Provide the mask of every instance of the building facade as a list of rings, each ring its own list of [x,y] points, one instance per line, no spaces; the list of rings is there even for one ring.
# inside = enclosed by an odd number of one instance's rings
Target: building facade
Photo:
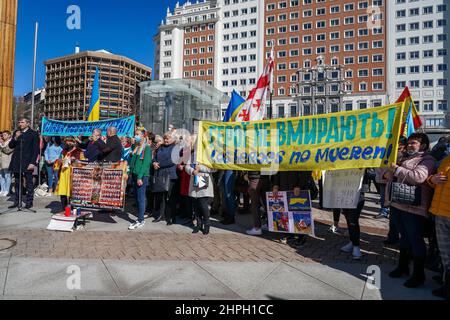
[[[275,50],[275,67],[272,117],[284,117],[363,109],[395,102],[406,85],[410,87],[428,131],[446,126],[448,103],[448,6],[445,0],[356,0],[352,1],[316,0],[219,0],[177,5],[173,13],[169,10],[155,38],[156,47],[155,62],[159,69],[155,74],[155,79],[200,78],[199,72],[192,72],[193,56],[192,39],[186,36],[192,29],[182,23],[190,13],[191,19],[214,18],[215,27],[214,62],[213,74],[215,79],[206,78],[209,84],[230,95],[233,89],[245,97],[255,85],[273,45]],[[323,61],[326,73],[327,82],[312,78],[317,75],[318,59]],[[210,51],[209,44],[203,50]],[[336,98],[326,99],[325,95]]]
[[[295,114],[316,114],[365,108],[383,105],[386,101],[386,25],[384,1],[356,1],[350,2],[317,0],[265,0],[265,57],[269,54],[273,43],[275,47],[274,116],[291,116]],[[311,87],[297,85],[306,82],[315,82],[319,79],[312,79],[319,57],[328,68],[329,83]],[[337,96],[341,90],[348,94],[344,95],[343,105],[333,107],[339,100],[327,104],[324,95],[330,85]],[[342,73],[347,82],[345,88],[338,85],[332,85],[333,80],[338,81]],[[309,95],[311,99],[302,99]],[[300,68],[303,72],[299,73]]]
[[[139,83],[151,79],[151,68],[125,57],[112,54],[104,50],[79,52],[71,55],[45,61],[46,71],[46,98],[43,113],[51,119],[68,121],[81,120],[86,120],[89,107],[95,73],[98,66],[100,74],[100,119],[115,118],[136,114],[139,106]]]
[[[222,91],[229,94],[234,90],[238,91],[242,96],[247,96],[249,92],[256,84],[257,78],[262,71],[263,61],[258,58],[262,56],[263,24],[264,12],[262,2],[257,0],[219,0],[193,3],[188,1],[181,6],[178,2],[173,12],[168,7],[167,14],[154,38],[155,46],[155,80],[174,79],[189,79],[202,80]]]
[[[422,118],[427,132],[440,131],[445,128],[449,128],[448,103],[450,98],[448,86],[449,72],[449,20],[449,2],[445,0],[424,0],[420,1],[404,0],[394,0],[388,2],[388,40],[391,49],[388,55],[389,80],[388,85],[388,96],[397,98],[405,86],[409,87]]]

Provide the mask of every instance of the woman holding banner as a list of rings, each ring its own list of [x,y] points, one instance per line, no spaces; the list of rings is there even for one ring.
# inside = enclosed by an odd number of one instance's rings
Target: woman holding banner
[[[389,182],[389,200],[395,221],[394,222],[400,233],[400,254],[398,267],[388,275],[393,278],[399,278],[405,275],[409,275],[409,257],[413,257],[414,265],[413,274],[404,284],[405,287],[414,288],[424,285],[425,279],[424,267],[426,255],[426,245],[424,239],[425,227],[427,223],[428,213],[432,198],[432,188],[428,185],[427,180],[435,171],[436,160],[428,153],[430,144],[428,136],[423,133],[416,133],[409,136],[407,147],[407,155],[400,165],[392,164],[389,171],[386,175]]]
[[[60,196],[63,209],[69,205],[69,199],[71,195],[71,163],[77,160],[86,160],[83,151],[77,147],[77,143],[75,138],[66,138],[65,143],[64,149],[61,154],[61,158],[56,162],[58,162],[57,166],[62,168],[60,170],[60,175],[58,183],[55,194]]]
[[[150,170],[152,159],[152,150],[145,137],[145,132],[141,130],[136,131],[135,141],[136,145],[131,156],[130,165],[130,173],[132,177],[132,185],[133,183],[135,197],[138,208],[138,220],[129,226],[129,230],[133,230],[141,228],[145,225],[144,217],[146,209],[146,192],[149,180]]]

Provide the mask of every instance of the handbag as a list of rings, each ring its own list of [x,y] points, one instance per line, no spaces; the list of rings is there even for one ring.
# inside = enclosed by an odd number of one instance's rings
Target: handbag
[[[390,201],[394,203],[410,205],[415,206],[421,206],[421,196],[422,190],[420,186],[412,186],[404,183],[406,175],[402,182],[392,182],[390,189]]]
[[[153,177],[152,182],[152,192],[155,193],[164,192],[168,192],[170,188],[170,184],[171,180],[169,175],[168,172],[163,172],[160,175],[158,171]]]

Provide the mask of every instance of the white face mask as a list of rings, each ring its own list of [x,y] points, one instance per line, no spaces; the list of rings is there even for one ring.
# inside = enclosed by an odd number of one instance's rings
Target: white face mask
[[[410,150],[412,151],[407,151],[408,156],[414,156],[418,154],[420,152],[414,151]]]

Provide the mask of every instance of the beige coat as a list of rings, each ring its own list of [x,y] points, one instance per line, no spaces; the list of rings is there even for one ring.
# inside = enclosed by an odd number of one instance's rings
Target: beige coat
[[[0,146],[0,170],[7,169],[8,169],[11,161],[12,154],[14,150],[9,148],[8,145],[9,141],[6,143],[1,143]]]

